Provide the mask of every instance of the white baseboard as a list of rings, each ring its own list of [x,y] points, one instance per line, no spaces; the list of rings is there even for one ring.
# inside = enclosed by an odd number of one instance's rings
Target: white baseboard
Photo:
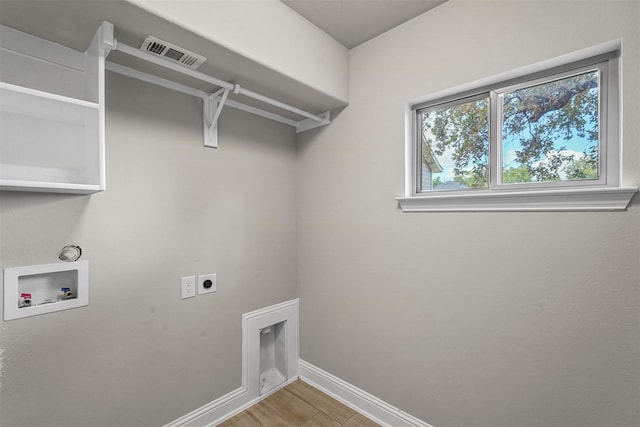
[[[408,414],[372,395],[303,360],[299,360],[298,368],[299,376],[294,377],[267,394],[257,397],[252,397],[246,388],[241,387],[215,400],[168,424],[163,427],[212,427],[217,425],[239,413],[279,390],[299,378],[383,426],[388,427],[434,427],[429,424]]]
[[[235,390],[175,420],[163,427],[212,427],[217,425],[255,404],[299,378],[319,389],[380,424],[389,427],[433,427],[428,424],[396,408],[358,388],[311,364],[299,359],[298,344],[298,298],[248,313],[243,315],[242,378],[242,386]],[[259,385],[260,329],[287,320],[287,381],[264,395],[259,395]]]
[[[239,412],[241,412],[242,408],[247,408],[253,404],[253,399],[249,398],[247,390],[241,387],[233,391],[165,425],[164,427],[177,427],[213,425],[222,421]],[[212,420],[208,422],[205,420]]]
[[[338,400],[381,425],[389,427],[432,427],[431,425],[404,412],[397,408],[392,406],[378,398],[305,361],[299,360],[299,378]]]
[[[238,413],[257,403],[298,378],[298,310],[299,300],[295,299],[246,313],[242,315],[242,386],[235,390],[169,423],[164,427],[210,427],[215,426]],[[260,340],[260,329],[283,321],[287,321],[286,346],[286,375],[287,381],[267,393],[260,395],[259,386]]]
[[[248,391],[241,387],[219,398],[164,426],[165,427],[213,427],[223,422],[259,402],[298,379],[298,377],[294,377],[268,392],[256,398],[250,398]]]

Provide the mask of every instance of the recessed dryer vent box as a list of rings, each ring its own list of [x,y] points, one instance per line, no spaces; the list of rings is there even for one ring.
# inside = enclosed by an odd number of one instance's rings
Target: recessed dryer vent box
[[[287,377],[287,359],[286,320],[273,325],[260,329],[260,377],[259,375],[260,384],[259,393],[263,395],[286,381]]]
[[[74,262],[37,265],[31,266],[4,268],[4,321],[10,320],[75,308],[88,305],[88,261],[78,261]]]

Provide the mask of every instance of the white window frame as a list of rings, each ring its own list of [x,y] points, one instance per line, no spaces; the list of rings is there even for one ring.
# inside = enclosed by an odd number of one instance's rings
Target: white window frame
[[[549,60],[476,82],[439,92],[407,104],[405,112],[405,196],[396,199],[404,212],[429,211],[574,211],[625,210],[638,188],[621,186],[621,131],[619,62],[620,42],[614,41]],[[600,102],[604,105],[599,114],[599,180],[504,184],[500,182],[501,149],[497,133],[501,129],[498,112],[500,94],[522,87],[530,86],[577,74],[594,69],[600,70]],[[491,108],[489,162],[489,190],[419,191],[421,134],[417,118],[419,110],[476,96],[487,93],[490,98]]]
[[[493,184],[492,188],[507,190],[534,188],[548,188],[594,186],[618,186],[618,165],[615,161],[608,165],[607,158],[618,159],[618,142],[617,126],[608,126],[609,116],[614,123],[618,118],[618,99],[615,93],[611,103],[609,103],[609,83],[617,87],[617,80],[610,82],[610,69],[616,67],[617,57],[601,61],[594,59],[594,64],[575,68],[534,80],[529,80],[496,90],[491,92],[491,109],[496,112],[490,127],[497,135],[492,141],[490,165],[497,167],[491,168],[492,175],[490,180]],[[599,176],[597,180],[573,180],[559,181],[503,184],[499,164],[503,156],[502,147],[502,103],[500,99],[502,95],[523,88],[547,83],[557,80],[585,73],[591,71],[599,71],[599,106],[598,129],[599,133],[598,144],[598,172]],[[614,141],[610,145],[608,141]]]

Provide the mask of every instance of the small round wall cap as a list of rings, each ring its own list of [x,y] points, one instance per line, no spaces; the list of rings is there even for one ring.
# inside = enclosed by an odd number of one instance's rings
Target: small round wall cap
[[[80,258],[82,254],[82,250],[79,246],[75,245],[67,245],[61,249],[58,256],[61,261],[68,262],[72,262],[76,261]]]

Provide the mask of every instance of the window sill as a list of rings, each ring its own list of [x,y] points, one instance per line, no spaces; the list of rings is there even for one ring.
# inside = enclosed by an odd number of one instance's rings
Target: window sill
[[[438,192],[412,197],[400,197],[396,199],[403,212],[459,212],[482,211],[616,211],[625,210],[638,189],[637,187],[612,187],[608,188],[590,188],[523,191],[489,191],[467,192]]]

